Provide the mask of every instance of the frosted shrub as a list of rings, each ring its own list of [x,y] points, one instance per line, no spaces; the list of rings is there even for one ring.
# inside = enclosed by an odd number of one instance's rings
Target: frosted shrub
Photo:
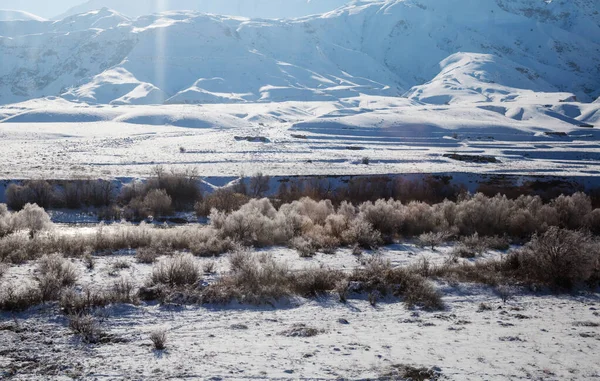
[[[315,201],[309,198],[304,197],[298,201],[295,201],[290,204],[284,205],[279,209],[285,212],[284,213],[288,214],[295,212],[299,215],[307,217],[315,224],[323,225],[327,217],[335,212],[333,205],[330,200]]]
[[[448,233],[444,232],[430,232],[421,234],[418,238],[418,242],[420,246],[425,247],[429,247],[433,250],[447,239],[448,239]]]
[[[593,233],[596,234],[600,234],[600,209],[596,209],[590,213],[586,218],[585,224],[588,229]]]
[[[44,209],[34,204],[26,204],[23,209],[14,215],[16,225],[20,228],[29,230],[30,237],[32,238],[39,232],[50,229],[53,225],[49,216]]]
[[[592,212],[592,206],[590,198],[583,193],[574,193],[572,196],[566,196],[562,195],[553,200],[550,205],[555,208],[558,215],[560,227],[571,229],[578,229],[582,227],[585,221],[583,217]]]
[[[404,221],[403,212],[404,207],[401,202],[392,200],[379,200],[374,203],[366,202],[360,205],[359,209],[362,218],[372,226],[372,228],[380,232],[383,236],[392,237],[401,229]]]
[[[232,249],[234,244],[230,238],[226,237],[225,238],[221,237],[218,231],[210,227],[199,230],[193,234],[191,242],[189,244],[189,249],[194,255],[202,257],[212,257],[226,252]]]
[[[32,200],[31,190],[28,187],[12,183],[7,188],[5,192],[5,197],[8,205],[11,209],[16,211],[20,210],[28,203]]]
[[[308,258],[313,257],[316,253],[316,249],[311,240],[307,239],[303,237],[294,237],[290,242],[290,246],[299,252],[301,258]]]
[[[340,246],[340,239],[337,237],[329,235],[326,228],[320,225],[314,225],[312,229],[308,230],[303,236],[303,238],[309,241],[315,249],[320,250],[326,253],[334,253],[336,248]]]
[[[41,258],[38,265],[38,271],[40,275],[37,278],[40,290],[43,300],[57,300],[62,289],[74,285],[78,278],[77,270],[73,264],[58,254],[51,255],[47,255]]]
[[[476,233],[483,235],[489,235],[502,234],[507,230],[509,218],[513,203],[504,196],[498,195],[492,198],[487,197],[481,193],[478,193],[470,198],[461,202],[457,206],[457,225],[462,235],[468,235]]]
[[[0,204],[0,239],[14,232],[16,228],[15,223],[13,216],[7,209],[6,204]]]
[[[347,230],[342,234],[342,242],[349,246],[356,244],[364,248],[370,249],[378,247],[383,242],[379,231],[375,230],[369,222],[361,218],[357,218],[351,222]]]
[[[412,201],[406,206],[404,212],[404,226],[401,233],[411,236],[417,235],[428,232],[441,230],[447,227],[439,217],[442,216],[437,215],[432,207],[425,203]]]
[[[516,209],[510,213],[507,223],[508,223],[508,227],[506,233],[510,234],[511,236],[525,238],[530,236],[537,231],[546,231],[547,226],[539,220],[537,216],[533,214],[527,209]],[[497,235],[503,232],[496,231]]]
[[[226,238],[241,242],[246,245],[254,245],[263,246],[273,244],[273,227],[272,220],[255,210],[249,210],[241,211],[241,210],[232,213],[226,217],[221,230],[221,234]]]
[[[291,295],[293,291],[293,285],[291,273],[286,265],[278,262],[268,255],[253,254],[243,249],[239,249],[230,255],[230,263],[231,273],[210,286],[205,296],[207,302],[228,302],[234,299],[247,303],[260,304]]]
[[[349,228],[351,219],[350,219],[344,215],[340,214],[335,214],[327,217],[325,224],[325,230],[327,234],[335,238],[341,238],[346,230]]]
[[[187,169],[180,171],[172,170],[168,171],[159,166],[153,169],[153,176],[148,181],[146,185],[148,190],[164,190],[171,198],[174,207],[178,210],[188,206],[192,206],[203,197],[197,183],[199,179],[196,169]]]
[[[300,214],[291,204],[285,204],[280,207],[279,211],[279,215],[282,220],[281,223],[285,224],[285,228],[288,235],[292,237],[301,235],[304,232],[311,229],[314,224],[311,218],[305,215]]]
[[[533,236],[531,241],[522,249],[510,255],[505,264],[515,271],[520,278],[532,283],[539,283],[558,288],[571,288],[578,283],[588,281],[593,274],[600,261],[600,249],[590,234],[551,227],[545,233]]]
[[[277,212],[273,207],[268,199],[252,200],[237,211],[227,215],[214,211],[211,215],[211,223],[214,228],[220,231],[221,235],[225,238],[229,238],[247,245],[265,246],[275,244],[275,238],[276,226],[274,220],[277,216]]]
[[[146,210],[154,216],[157,217],[165,216],[171,214],[172,204],[172,200],[165,190],[159,189],[150,191],[144,198],[143,204]]]
[[[343,201],[338,208],[337,213],[338,215],[342,215],[348,219],[353,219],[357,214],[357,208],[353,205],[347,201]]]

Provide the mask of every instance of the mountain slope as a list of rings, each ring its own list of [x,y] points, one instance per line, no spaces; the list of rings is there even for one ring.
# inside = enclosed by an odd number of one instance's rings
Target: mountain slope
[[[567,100],[574,100],[572,94],[558,92],[556,88],[538,76],[529,69],[504,58],[488,54],[456,53],[447,58],[440,63],[442,71],[433,80],[421,85],[413,87],[406,95],[410,98],[426,103],[439,104],[471,103],[486,102],[527,102],[533,100],[538,103],[542,103],[542,97],[547,103],[552,96],[555,102]]]
[[[351,0],[226,0],[165,0],[160,2],[144,0],[91,0],[72,8],[55,18],[59,20],[69,16],[108,7],[130,17],[135,17],[168,11],[176,11],[185,10],[224,15],[230,15],[254,18],[291,18],[323,13],[330,11],[345,4]]]
[[[0,22],[0,99],[0,103],[12,103],[49,95],[61,95],[70,100],[106,104],[209,103],[332,100],[363,94],[397,96],[406,92],[417,101],[470,102],[510,101],[524,94],[519,89],[541,92],[574,93],[580,100],[591,101],[600,95],[600,47],[587,32],[594,30],[593,4],[584,1],[543,3],[557,16],[542,21],[538,12],[526,10],[531,0],[513,0],[510,8],[501,0],[391,0],[357,2],[322,15],[290,20],[254,20],[189,12],[167,12],[132,19],[105,8],[52,22]],[[582,21],[582,25],[569,25],[572,20]],[[463,83],[457,86],[451,83],[457,80]],[[579,17],[571,16],[579,9]]]
[[[16,10],[0,9],[0,21],[44,21],[45,19],[36,15],[24,11]]]

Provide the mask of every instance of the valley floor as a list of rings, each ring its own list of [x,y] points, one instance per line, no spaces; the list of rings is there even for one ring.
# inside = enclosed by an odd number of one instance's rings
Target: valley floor
[[[407,99],[363,96],[334,102],[288,102],[259,104],[142,106],[85,106],[60,101],[40,100],[0,107],[0,138],[3,144],[0,160],[0,179],[44,178],[49,179],[81,177],[124,178],[146,177],[157,164],[172,168],[195,167],[201,176],[237,177],[241,174],[251,175],[259,171],[272,176],[388,174],[401,173],[466,173],[573,176],[593,177],[600,173],[600,154],[597,131],[591,127],[600,113],[600,104],[565,103],[537,104],[466,104],[436,106],[419,104]],[[517,119],[513,114],[515,107],[522,111]]]

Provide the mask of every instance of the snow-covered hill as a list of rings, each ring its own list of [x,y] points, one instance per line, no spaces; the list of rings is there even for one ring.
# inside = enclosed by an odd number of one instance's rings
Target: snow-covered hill
[[[335,100],[360,95],[398,96],[406,93],[416,100],[435,103],[513,101],[531,97],[533,92],[554,93],[558,100],[569,99],[574,93],[579,100],[592,101],[600,95],[599,3],[593,0],[557,1],[507,0],[390,0],[356,2],[322,15],[290,20],[253,20],[185,11],[164,13],[133,18],[105,9],[70,16],[55,22],[0,22],[0,103],[7,104],[44,96],[62,96],[69,100],[105,104],[210,103]]]
[[[229,0],[167,0],[159,1],[137,0],[89,0],[82,4],[74,7],[55,18],[59,20],[66,17],[99,9],[108,8],[115,10],[130,17],[135,17],[168,11],[188,10],[216,14],[240,16],[254,18],[292,18],[328,12],[349,2],[350,0]]]
[[[497,56],[488,54],[456,53],[441,62],[441,73],[432,80],[422,85],[413,87],[408,93],[408,97],[425,103],[439,104],[494,102],[541,103],[553,103],[576,100],[572,94],[556,92],[556,88],[525,67],[521,66],[510,60]]]
[[[0,21],[44,21],[45,19],[33,14],[24,11],[16,10],[0,9]]]

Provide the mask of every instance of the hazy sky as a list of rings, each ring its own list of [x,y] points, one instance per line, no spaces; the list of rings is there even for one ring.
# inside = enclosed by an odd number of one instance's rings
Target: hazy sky
[[[12,9],[23,10],[45,18],[51,18],[63,13],[73,6],[84,2],[84,0],[0,0],[0,9]]]

